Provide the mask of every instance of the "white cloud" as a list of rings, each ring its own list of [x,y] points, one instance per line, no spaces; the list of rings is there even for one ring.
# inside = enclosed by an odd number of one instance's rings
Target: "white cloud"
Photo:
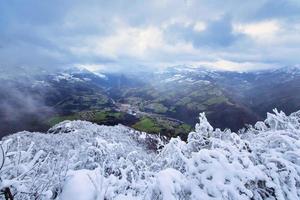
[[[206,28],[206,24],[203,22],[199,22],[199,21],[195,23],[194,27],[193,27],[195,31],[200,32],[204,31]]]
[[[86,64],[78,63],[80,64],[75,64],[76,67],[80,69],[88,69],[90,71],[96,71],[101,70],[106,68],[108,66],[106,66],[102,64],[94,64],[84,63]]]
[[[177,25],[186,28],[192,26],[195,31],[200,32],[204,31],[206,28],[206,23],[204,21],[194,20],[196,19],[191,19],[185,16],[181,17],[174,17],[168,20],[162,22],[161,28],[166,29],[167,29],[172,26]]]
[[[166,29],[171,26],[176,25],[180,25],[184,27],[187,27],[193,24],[193,20],[188,19],[190,18],[184,17],[177,17],[179,16],[171,18],[170,19],[162,22],[161,27],[164,29]]]
[[[0,9],[3,19],[8,22],[0,24],[0,58],[3,65],[16,66],[21,65],[53,66],[81,64],[87,63],[95,68],[108,65],[125,69],[129,66],[142,65],[161,66],[165,63],[170,65],[180,63],[196,63],[207,62],[225,69],[251,68],[251,64],[254,69],[264,63],[296,64],[300,62],[299,56],[300,36],[299,4],[297,0],[272,0],[241,2],[243,1],[231,0],[226,3],[214,0],[170,0],[138,1],[67,1],[60,5],[56,1],[38,4],[33,0],[29,0],[19,4],[14,4],[7,1]]]
[[[82,44],[71,47],[70,48],[73,53],[79,56],[82,55],[96,55],[108,57],[112,59],[118,59],[128,57],[137,61],[144,62],[156,60],[159,63],[161,59],[165,59],[164,56],[169,55],[171,59],[176,54],[181,56],[186,54],[193,55],[197,55],[198,50],[194,48],[192,44],[182,41],[178,41],[173,43],[169,43],[165,40],[165,36],[161,26],[161,28],[153,26],[143,27],[132,27],[124,24],[112,34],[108,36],[91,37],[82,41]]]
[[[154,49],[158,49],[164,44],[162,33],[158,28],[154,27],[140,28],[128,27],[124,27],[117,31],[117,33],[113,35],[104,38],[100,38],[96,45],[96,51],[97,51],[105,55],[116,57],[121,56],[132,56],[144,58],[148,52]]]
[[[240,72],[252,70],[263,69],[268,69],[276,67],[274,64],[270,64],[257,62],[237,62],[226,60],[216,60],[218,61],[206,62],[199,62],[198,65],[221,70],[232,71],[240,71]]]
[[[253,38],[254,39],[268,41],[273,40],[276,35],[280,30],[280,23],[275,20],[271,20],[273,21],[264,21],[255,23],[247,24],[238,24],[234,25],[234,29],[236,32],[245,34]]]

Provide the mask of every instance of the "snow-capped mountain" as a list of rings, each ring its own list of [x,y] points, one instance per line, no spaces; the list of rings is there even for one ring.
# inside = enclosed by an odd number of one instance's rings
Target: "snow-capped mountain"
[[[265,122],[257,122],[255,126],[242,130],[237,134],[228,130],[214,129],[207,120],[204,114],[200,114],[200,122],[195,126],[195,131],[190,133],[186,142],[176,138],[166,141],[159,137],[135,131],[122,125],[111,127],[98,125],[81,121],[65,121],[53,127],[46,133],[38,133],[22,132],[11,135],[1,140],[5,155],[4,165],[0,172],[1,181],[0,188],[9,188],[15,199],[97,200],[101,199],[138,200],[213,200],[217,199],[232,200],[276,200],[295,200],[300,199],[300,162],[299,158],[300,148],[300,111],[287,116],[282,112],[274,110],[275,114],[269,114]]]

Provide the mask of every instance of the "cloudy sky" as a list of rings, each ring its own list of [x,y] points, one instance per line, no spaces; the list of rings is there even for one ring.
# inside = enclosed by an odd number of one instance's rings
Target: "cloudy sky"
[[[296,65],[300,64],[300,0],[294,0],[167,0],[68,0],[0,0],[0,67],[12,68],[21,66],[29,68],[38,66],[47,69],[66,66],[84,66],[90,69],[121,69],[150,68],[186,64],[197,66],[210,66],[228,70],[245,70],[260,69],[279,66]]]

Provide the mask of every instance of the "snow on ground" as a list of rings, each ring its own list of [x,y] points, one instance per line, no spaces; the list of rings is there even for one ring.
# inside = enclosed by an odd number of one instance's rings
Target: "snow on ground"
[[[103,79],[107,79],[107,76],[105,74],[94,72],[94,74]]]
[[[50,129],[47,134],[23,132],[12,135],[3,139],[2,145],[6,154],[5,164],[0,173],[1,179],[1,188],[10,187],[16,199],[99,200],[109,199],[126,200],[217,200],[221,199],[234,200],[300,200],[300,111],[287,116],[283,113],[274,110],[275,114],[269,114],[266,120],[241,131],[237,134],[228,130],[222,131],[211,127],[204,114],[200,114],[200,123],[196,125],[195,131],[190,133],[186,142],[178,138],[172,138],[169,142],[164,142],[156,136],[138,132],[121,125],[110,127],[79,121],[66,121],[59,124]]]
[[[95,171],[85,170],[79,170],[77,171],[69,172],[67,176],[68,176],[68,178],[65,182],[64,189],[61,195],[60,196],[61,199],[74,199],[78,200],[95,199],[96,195],[95,194],[96,191],[91,178],[95,176],[93,172]]]
[[[65,80],[73,82],[82,82],[83,80],[79,78],[75,77],[71,74],[67,73],[61,73],[57,75],[53,78],[54,81],[59,82],[62,80]]]

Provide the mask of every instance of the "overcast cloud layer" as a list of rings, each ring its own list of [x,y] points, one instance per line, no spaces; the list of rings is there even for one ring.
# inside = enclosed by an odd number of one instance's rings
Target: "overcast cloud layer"
[[[1,0],[0,5],[0,67],[12,68],[17,67],[42,67],[49,69],[66,66],[85,66],[91,69],[123,69],[149,67],[159,67],[183,64],[210,66],[228,70],[248,70],[290,65],[298,65],[300,61],[300,0],[254,0],[250,1],[230,0],[221,1],[217,0],[153,0],[149,1],[135,0],[63,0]]]

